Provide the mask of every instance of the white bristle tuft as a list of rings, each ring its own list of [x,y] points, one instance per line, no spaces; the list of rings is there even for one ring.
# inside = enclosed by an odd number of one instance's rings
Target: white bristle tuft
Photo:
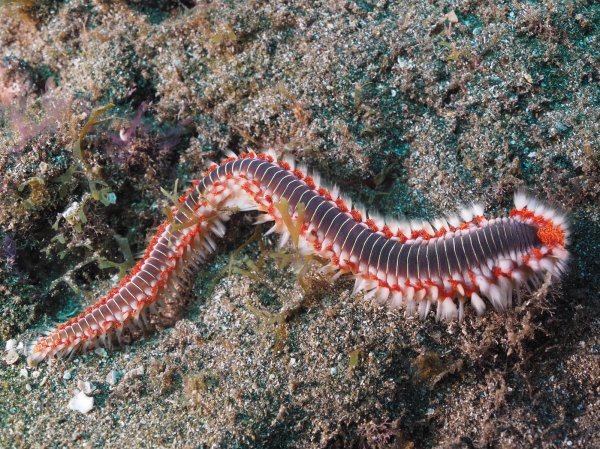
[[[433,301],[437,301],[439,297],[439,288],[436,286],[431,286],[429,290],[429,293],[430,297]]]
[[[350,211],[351,210],[352,210],[353,203],[352,199],[344,195],[339,195],[339,199],[340,197],[344,202]],[[356,206],[355,207],[356,209]]]
[[[405,236],[408,237],[410,237],[411,233],[411,227],[409,223],[404,221],[398,223],[398,227],[397,230]]]
[[[458,316],[458,312],[457,307],[453,300],[448,297],[443,300],[441,307],[442,310],[441,317],[444,321],[451,321],[455,320]]]
[[[447,217],[447,220],[450,225],[454,227],[458,227],[460,224],[461,223],[459,217],[456,215],[452,214]]]
[[[401,292],[397,291],[393,291],[391,295],[390,302],[390,308],[395,309],[401,307],[403,300],[403,298]]]
[[[274,159],[275,163],[278,159],[277,154],[273,149],[267,149],[267,150],[262,153],[269,156],[270,156]]]
[[[279,241],[278,244],[278,248],[281,249],[289,240],[291,235],[290,234],[287,230],[284,230],[280,235]]]
[[[366,282],[364,278],[361,276],[357,276],[355,280],[355,283],[353,288],[352,295],[354,295],[356,294],[364,288]]]
[[[315,188],[318,189],[322,186],[322,182],[321,177],[319,173],[314,172],[314,173],[311,174],[311,176],[315,184]]]
[[[427,221],[423,221],[423,229],[430,235],[434,235],[435,233],[435,232],[431,224]]]
[[[472,221],[473,217],[473,212],[471,208],[464,207],[459,211],[460,216],[464,222],[468,222]]]
[[[378,228],[381,229],[385,226],[385,221],[382,216],[375,212],[370,211],[372,212],[368,212],[368,218],[373,220]]]
[[[427,300],[428,301],[422,301],[418,302],[418,311],[419,317],[424,320],[429,313],[431,306],[431,302]]]
[[[497,284],[490,284],[489,293],[488,297],[492,303],[496,311],[504,311],[506,307],[504,301],[504,294],[501,289]]]
[[[284,155],[283,157],[283,161],[290,165],[290,170],[294,170],[296,166],[296,162],[294,158],[290,155]]]
[[[277,231],[278,229],[278,225],[277,223],[273,225],[269,230],[265,232],[265,235],[269,235]]]
[[[545,216],[547,214],[548,210],[543,204],[540,204],[535,208],[534,213],[537,215]]]
[[[308,174],[308,170],[306,166],[307,165],[301,164],[296,164],[296,169],[300,171],[302,173],[306,175]]]
[[[555,270],[555,265],[554,261],[547,257],[545,257],[540,260],[540,266],[542,269],[554,274]]]
[[[384,287],[380,287],[376,289],[375,300],[377,304],[384,304],[387,300],[390,294],[390,290],[388,288]]]
[[[512,269],[514,265],[513,261],[509,259],[502,259],[498,261],[498,266],[502,272],[507,273],[509,273]]]
[[[362,204],[356,203],[358,204],[354,204],[354,209],[356,209],[360,214],[363,218],[363,220],[366,220],[367,218],[367,213],[365,208]]]
[[[431,223],[434,228],[439,231],[439,230],[446,229],[447,227],[447,223],[443,220],[439,218],[435,218]]]
[[[472,211],[474,215],[474,216],[478,217],[479,216],[483,216],[484,214],[484,208],[482,204],[476,203],[472,205]]]
[[[529,200],[528,196],[522,191],[517,191],[514,195],[514,203],[515,207],[517,210],[521,210],[527,207]]]
[[[537,209],[539,205],[539,202],[534,198],[529,198],[527,206],[528,209],[533,211]]]
[[[486,306],[484,300],[478,294],[474,292],[471,296],[471,303],[476,312],[478,316],[481,316],[484,312],[485,314]]]
[[[333,201],[334,201],[339,198],[340,191],[339,187],[336,185],[335,185],[330,189],[330,193]]]

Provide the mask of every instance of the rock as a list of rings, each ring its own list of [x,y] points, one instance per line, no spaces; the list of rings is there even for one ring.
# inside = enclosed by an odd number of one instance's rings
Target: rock
[[[124,379],[125,380],[141,377],[144,373],[144,369],[143,365],[133,369],[129,371],[125,374]]]
[[[106,378],[106,382],[111,386],[112,386],[116,385],[118,381],[121,376],[119,371],[115,370],[111,370],[107,375]]]
[[[15,339],[11,339],[6,342],[5,350],[8,351],[15,349],[17,345],[17,341]]]
[[[78,380],[77,385],[78,388],[87,395],[91,395],[95,390],[96,388],[93,384],[92,382],[86,381]]]
[[[92,410],[94,405],[94,401],[93,397],[89,397],[82,391],[80,391],[70,400],[68,405],[69,409],[85,414]]]
[[[5,356],[5,361],[8,365],[12,365],[16,363],[19,359],[19,355],[18,354],[14,349],[10,349]]]

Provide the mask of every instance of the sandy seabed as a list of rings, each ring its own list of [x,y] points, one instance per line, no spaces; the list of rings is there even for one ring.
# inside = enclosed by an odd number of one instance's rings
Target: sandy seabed
[[[287,1],[22,1],[0,1],[0,341],[8,346],[0,366],[0,448],[163,447],[208,448],[509,448],[600,447],[600,161],[599,56],[600,6],[594,1],[501,2]],[[517,309],[476,319],[471,312],[462,325],[413,320],[350,295],[351,280],[330,281],[313,270],[299,283],[272,238],[248,240],[254,231],[251,215],[237,215],[214,257],[201,270],[175,324],[116,350],[102,351],[28,368],[21,348],[47,326],[77,314],[108,290],[146,244],[170,200],[162,193],[197,179],[206,162],[248,147],[289,154],[337,184],[351,198],[391,216],[427,219],[475,201],[500,214],[510,207],[513,192],[522,185],[570,215],[572,231],[570,269],[562,283],[536,293]],[[69,409],[69,401],[83,388],[95,402],[86,415]],[[93,110],[113,103],[85,133],[81,132]]]

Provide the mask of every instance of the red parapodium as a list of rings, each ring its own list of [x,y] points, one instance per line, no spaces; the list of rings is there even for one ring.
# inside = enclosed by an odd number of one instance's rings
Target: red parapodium
[[[294,161],[277,161],[273,155],[250,152],[239,156],[233,154],[219,165],[212,164],[203,178],[195,183],[181,199],[181,204],[173,209],[174,218],[160,226],[141,260],[126,278],[95,304],[35,342],[28,358],[33,363],[49,358],[67,356],[78,350],[85,350],[120,340],[122,331],[143,328],[148,316],[177,298],[184,286],[193,276],[195,267],[217,246],[211,236],[223,236],[225,229],[223,224],[234,210],[258,210],[264,212],[259,222],[274,221],[271,231],[280,232],[283,244],[290,238],[290,222],[302,221],[298,227],[298,248],[301,254],[317,254],[330,262],[325,268],[337,276],[347,273],[355,277],[354,293],[364,291],[364,297],[394,308],[404,307],[405,315],[425,317],[434,306],[437,320],[464,320],[464,303],[469,302],[479,315],[486,310],[486,300],[499,312],[512,306],[514,293],[519,299],[521,287],[537,286],[548,272],[557,279],[564,272],[569,255],[566,249],[569,233],[565,217],[521,193],[515,194],[515,207],[507,217],[486,217],[480,205],[460,210],[460,216],[450,216],[427,222],[386,220],[351,206],[351,201],[340,196],[337,189],[330,190],[322,186],[316,175],[309,176],[304,169],[295,167]],[[287,204],[288,214],[280,207]]]

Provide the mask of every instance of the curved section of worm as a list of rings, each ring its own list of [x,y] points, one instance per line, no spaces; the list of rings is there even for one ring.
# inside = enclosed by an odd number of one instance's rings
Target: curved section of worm
[[[223,236],[224,224],[233,210],[258,210],[265,213],[258,221],[274,221],[272,231],[280,232],[284,243],[289,237],[289,219],[302,220],[298,245],[303,254],[315,253],[330,261],[326,268],[339,275],[347,272],[355,277],[354,293],[364,291],[364,297],[394,308],[404,307],[405,315],[425,317],[434,309],[437,320],[463,320],[465,303],[471,304],[477,314],[482,314],[489,303],[498,312],[511,307],[522,286],[539,284],[548,272],[557,279],[564,272],[568,258],[567,246],[569,233],[565,217],[521,193],[515,194],[515,206],[506,217],[486,217],[480,205],[463,210],[457,215],[426,222],[385,220],[350,206],[350,201],[321,186],[316,176],[309,176],[291,161],[276,161],[272,155],[249,152],[238,157],[233,154],[219,165],[213,164],[202,179],[196,182],[173,211],[174,218],[160,226],[143,257],[131,273],[105,296],[78,316],[61,325],[35,342],[30,351],[29,360],[34,363],[48,358],[69,356],[73,351],[90,349],[119,339],[124,330],[142,327],[149,314],[176,300],[185,283],[191,279],[195,268],[216,246],[212,236]],[[282,216],[280,207],[283,200],[287,201],[289,216]]]

